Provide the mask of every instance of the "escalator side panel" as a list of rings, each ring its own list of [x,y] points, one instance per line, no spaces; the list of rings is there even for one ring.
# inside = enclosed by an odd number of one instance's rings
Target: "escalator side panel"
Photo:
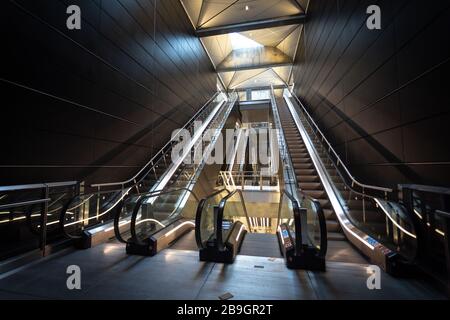
[[[237,254],[238,254],[247,231],[245,229],[243,224],[239,221],[234,223],[226,241],[224,241],[224,249],[219,251],[217,246],[208,246],[199,250],[200,261],[205,261],[221,263],[233,263]]]

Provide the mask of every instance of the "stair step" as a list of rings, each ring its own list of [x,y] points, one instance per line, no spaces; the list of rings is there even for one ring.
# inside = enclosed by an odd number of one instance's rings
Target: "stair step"
[[[311,183],[305,183],[299,182],[299,186],[303,191],[310,190],[323,190],[322,184],[320,183],[315,183],[317,182]]]
[[[296,175],[300,176],[304,176],[317,175],[315,169],[298,169],[296,170],[295,171]]]
[[[327,196],[326,195],[325,191],[321,190],[303,190],[304,193],[309,196],[315,199],[323,198]]]
[[[331,241],[345,241],[346,239],[343,233],[339,232],[328,232],[327,235],[328,240]]]
[[[308,158],[310,159],[310,157],[307,153],[303,152],[299,152],[297,153],[291,153],[291,155],[290,153],[292,162],[294,165],[297,159]]]
[[[333,209],[324,209],[322,208],[324,215],[326,220],[334,220],[336,219],[335,214]]]
[[[327,232],[338,232],[342,229],[341,228],[339,224],[336,220],[327,220],[326,223],[327,228]]]
[[[304,147],[297,147],[296,150],[297,150],[296,152],[307,153],[308,153],[307,149]],[[294,150],[289,150],[290,155],[291,154],[295,152],[293,151]]]
[[[314,169],[313,163],[311,162],[309,163],[294,163],[293,166],[295,170],[312,169]]]
[[[327,199],[316,199],[320,204],[322,208],[323,209],[327,209],[332,207],[330,201]]]

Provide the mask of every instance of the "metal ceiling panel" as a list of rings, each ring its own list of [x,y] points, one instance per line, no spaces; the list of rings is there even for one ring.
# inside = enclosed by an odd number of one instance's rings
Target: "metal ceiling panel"
[[[303,12],[293,0],[241,0],[237,1],[227,0],[204,0],[204,12],[199,19],[203,22],[199,25],[203,28],[217,27],[217,26],[233,24],[241,22],[246,22],[278,17],[295,15]],[[209,17],[209,20],[208,20],[203,17]]]

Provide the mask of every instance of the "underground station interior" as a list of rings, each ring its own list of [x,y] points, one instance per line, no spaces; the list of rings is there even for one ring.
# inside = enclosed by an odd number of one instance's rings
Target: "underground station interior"
[[[1,3],[2,54],[0,73],[1,102],[0,213],[0,300],[213,300],[225,302],[241,300],[448,300],[450,293],[450,146],[448,141],[450,117],[450,91],[446,81],[450,73],[450,1],[379,0],[6,0]],[[184,304],[183,314],[199,311]],[[246,313],[269,311],[250,306]]]

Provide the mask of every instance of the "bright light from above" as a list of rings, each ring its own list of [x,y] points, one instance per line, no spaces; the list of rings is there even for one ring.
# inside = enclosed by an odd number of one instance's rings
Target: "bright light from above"
[[[247,11],[249,11],[249,6],[247,4],[245,7],[246,12]]]
[[[231,43],[233,50],[248,48],[255,48],[262,47],[262,45],[255,41],[238,33],[231,33],[230,35]]]

